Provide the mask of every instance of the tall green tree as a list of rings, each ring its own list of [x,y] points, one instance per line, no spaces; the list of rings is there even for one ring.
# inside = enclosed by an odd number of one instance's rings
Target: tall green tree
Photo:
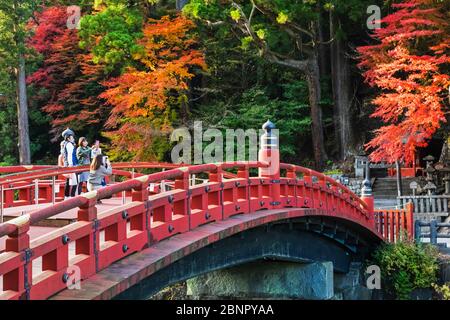
[[[320,104],[321,98],[320,74],[318,58],[318,46],[320,42],[317,30],[318,14],[316,1],[302,1],[296,0],[292,1],[278,0],[273,1],[263,0],[217,1],[191,0],[189,4],[185,6],[184,12],[190,16],[212,27],[223,27],[239,35],[244,45],[249,46],[255,49],[255,53],[272,63],[297,70],[307,81],[309,92],[309,102],[311,111],[313,147],[316,167],[323,167],[327,158],[324,142],[324,131]]]
[[[93,54],[93,63],[101,63],[105,65],[108,72],[117,75],[127,67],[133,64],[134,59],[143,53],[143,47],[138,44],[138,39],[143,37],[142,29],[143,27],[145,12],[139,4],[147,4],[147,1],[103,0],[99,0],[95,2],[92,13],[84,16],[81,20],[81,28],[79,32],[81,48],[88,50]]]
[[[328,78],[331,85],[333,102],[334,134],[337,150],[337,158],[344,159],[355,152],[358,142],[355,128],[358,128],[356,106],[358,102],[355,98],[358,88],[359,71],[355,67],[356,62],[354,48],[368,40],[368,21],[373,22],[374,15],[372,9],[379,9],[380,13],[383,6],[383,0],[325,0],[323,5],[327,12],[322,12],[320,23],[321,34],[327,34],[332,40],[328,46],[320,46],[321,58],[325,55],[325,62],[321,59],[321,71],[324,78]]]
[[[2,137],[0,147],[0,165],[11,165],[16,163],[17,156],[17,143],[16,139],[17,133],[17,121],[14,98],[15,94],[15,82],[13,78],[12,73],[8,71],[8,66],[3,63],[6,61],[0,61],[0,136]]]
[[[18,0],[0,0],[0,63],[9,67],[8,72],[12,73],[16,83],[16,90],[15,95],[17,108],[18,140],[20,163],[25,164],[29,164],[31,160],[29,131],[28,104],[26,80],[26,55],[27,49],[25,45],[25,40],[27,32],[26,25],[29,19],[33,17],[33,14],[41,3],[41,1],[37,0],[22,1]]]

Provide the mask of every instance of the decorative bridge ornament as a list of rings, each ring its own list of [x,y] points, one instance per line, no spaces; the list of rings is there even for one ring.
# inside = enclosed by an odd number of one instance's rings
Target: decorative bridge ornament
[[[29,214],[0,224],[0,237],[7,237],[5,250],[0,255],[0,274],[3,279],[3,289],[0,293],[0,299],[46,299],[65,289],[67,285],[64,281],[69,267],[79,268],[82,282],[123,258],[150,247],[175,235],[187,233],[209,223],[231,219],[238,215],[267,217],[273,212],[272,217],[251,221],[251,227],[275,219],[289,219],[312,216],[339,220],[356,226],[375,239],[394,242],[399,239],[402,228],[412,237],[414,233],[413,225],[412,204],[403,210],[374,210],[373,197],[367,184],[360,198],[345,186],[319,172],[295,165],[279,163],[278,148],[267,142],[259,152],[259,162],[237,162],[183,166],[168,164],[134,163],[113,164],[115,173],[128,178],[126,181],[112,184],[97,191],[58,202],[51,193],[56,178],[65,173],[86,171],[84,167],[71,168],[47,167],[31,171],[21,167],[9,168],[9,173],[17,173],[0,177],[0,185],[2,189],[2,205],[16,200],[6,197],[6,189],[24,185],[26,191],[30,181],[38,181],[38,198],[53,204]],[[30,227],[44,220],[72,209],[77,209],[77,220],[31,241],[29,233]],[[104,212],[97,212],[97,200],[125,194],[131,196],[131,202],[118,205]],[[169,181],[172,187],[168,190],[149,191],[150,185]],[[135,173],[136,169],[149,167],[167,170],[146,175]],[[41,258],[43,273],[33,276],[32,263]],[[194,175],[208,176],[207,181],[200,184],[192,183]],[[75,245],[75,256],[69,256],[69,244]],[[51,177],[53,182],[44,184],[42,179]],[[275,162],[277,170],[269,170]],[[125,168],[133,169],[133,173],[127,172]],[[255,169],[259,170],[258,175],[253,176]],[[103,242],[99,236],[104,233]]]

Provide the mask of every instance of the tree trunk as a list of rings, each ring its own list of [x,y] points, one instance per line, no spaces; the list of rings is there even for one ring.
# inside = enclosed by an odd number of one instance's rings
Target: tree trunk
[[[340,39],[335,39],[331,46],[331,70],[332,86],[334,105],[334,120],[335,134],[337,142],[339,157],[342,161],[349,154],[350,148],[353,142],[353,136],[351,124],[351,103],[352,87],[351,82],[350,67],[348,59],[345,55],[346,42]],[[336,20],[332,13],[330,13],[330,35],[336,35]]]
[[[16,99],[18,123],[18,138],[19,158],[20,164],[30,164],[31,160],[30,151],[29,130],[28,115],[28,107],[26,86],[26,82],[25,59],[22,46],[24,42],[23,35],[20,31],[19,21],[21,16],[20,14],[19,1],[12,1],[12,7],[14,15],[13,22],[13,30],[15,45],[18,50],[17,57],[17,65],[14,69],[16,80]]]
[[[316,164],[316,168],[320,170],[323,168],[327,157],[324,145],[324,139],[322,117],[322,111],[320,105],[321,96],[320,79],[320,74],[317,56],[312,58],[309,63],[308,71],[306,72],[306,76],[308,84],[309,94],[309,99],[311,111],[312,129],[312,136],[314,156]]]
[[[325,76],[329,74],[329,65],[327,57],[328,57],[327,52],[328,54],[328,46],[324,44],[326,42],[325,37],[325,32],[323,24],[324,17],[323,19],[322,14],[319,14],[318,19],[317,29],[316,32],[319,38],[320,43],[318,48],[319,52],[320,65],[320,76],[323,80]]]
[[[18,144],[19,150],[20,164],[30,164],[31,160],[30,151],[29,128],[28,117],[28,107],[26,87],[25,61],[23,53],[19,53],[18,58],[18,66],[15,70],[17,82],[17,109],[18,123],[19,139]]]

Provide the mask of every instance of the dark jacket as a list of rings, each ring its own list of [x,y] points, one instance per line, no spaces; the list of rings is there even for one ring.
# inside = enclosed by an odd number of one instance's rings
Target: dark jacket
[[[78,147],[76,153],[77,158],[78,160],[78,164],[81,165],[89,165],[91,161],[91,148],[89,147]]]

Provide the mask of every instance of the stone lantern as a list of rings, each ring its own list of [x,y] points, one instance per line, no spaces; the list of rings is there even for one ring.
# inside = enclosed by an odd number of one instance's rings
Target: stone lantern
[[[436,188],[437,188],[435,184],[431,181],[430,181],[424,186],[424,190],[426,190],[428,195],[430,196],[434,194],[435,194]]]
[[[445,193],[446,195],[450,195],[450,168],[446,167],[442,169],[444,170],[442,171],[446,174],[445,175],[443,179],[445,187]]]
[[[426,181],[431,182],[433,181],[433,174],[434,174],[436,170],[433,166],[433,162],[435,158],[431,155],[429,155],[422,159],[425,161],[426,161],[426,166],[425,170],[426,174]]]
[[[416,193],[419,188],[419,186],[417,182],[416,181],[412,181],[409,186],[410,186],[411,191],[412,189],[413,196],[416,196]]]

